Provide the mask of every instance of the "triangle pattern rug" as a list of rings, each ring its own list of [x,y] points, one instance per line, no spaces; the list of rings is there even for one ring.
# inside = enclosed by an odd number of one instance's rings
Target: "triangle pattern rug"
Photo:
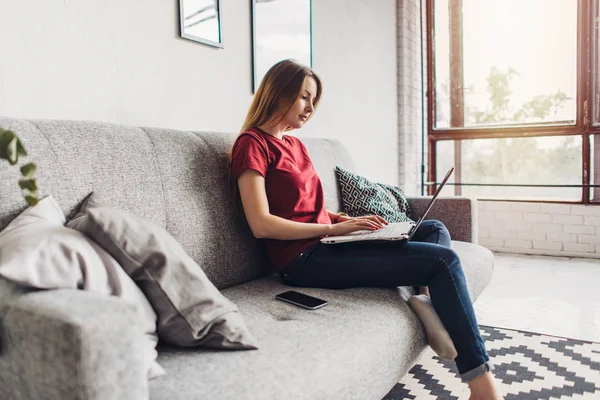
[[[495,368],[494,373],[500,390],[506,400],[585,399],[600,399],[600,343],[596,343],[520,331],[484,326],[479,326],[490,356]],[[441,360],[429,349],[418,362],[382,400],[401,400],[405,399],[428,400],[449,400],[468,399],[469,392],[466,384],[461,382],[454,363]]]

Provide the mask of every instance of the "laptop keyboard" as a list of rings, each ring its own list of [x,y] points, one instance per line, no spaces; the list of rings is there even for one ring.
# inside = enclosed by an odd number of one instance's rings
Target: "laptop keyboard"
[[[391,223],[383,227],[376,231],[360,231],[359,235],[364,236],[368,235],[374,238],[381,238],[398,237],[409,232],[414,222],[401,222],[399,223]]]

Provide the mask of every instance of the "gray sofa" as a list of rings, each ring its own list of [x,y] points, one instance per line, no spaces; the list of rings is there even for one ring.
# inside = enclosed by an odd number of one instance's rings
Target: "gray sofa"
[[[17,132],[36,164],[40,196],[52,194],[69,218],[89,192],[96,191],[112,204],[155,222],[172,234],[224,295],[237,304],[260,348],[255,351],[225,351],[177,348],[159,344],[159,361],[168,375],[149,381],[129,378],[140,368],[128,350],[135,337],[130,325],[132,309],[117,299],[77,290],[27,291],[0,279],[0,399],[120,399],[217,399],[382,399],[414,363],[427,344],[420,323],[403,299],[411,293],[409,288],[332,290],[306,289],[301,291],[330,301],[328,306],[311,312],[274,300],[275,295],[287,289],[267,266],[265,255],[251,233],[234,217],[232,202],[228,192],[225,155],[236,135],[137,127],[91,122],[0,118],[0,127]],[[453,236],[453,248],[461,255],[473,301],[491,281],[493,253],[476,244],[476,203],[467,198],[441,198],[432,210],[429,218],[444,221]],[[337,140],[304,139],[323,183],[329,210],[340,211],[340,199],[333,166],[337,165],[356,172],[350,155]],[[0,162],[0,230],[25,208],[17,186],[18,169]],[[410,198],[415,217],[423,211],[426,198]]]

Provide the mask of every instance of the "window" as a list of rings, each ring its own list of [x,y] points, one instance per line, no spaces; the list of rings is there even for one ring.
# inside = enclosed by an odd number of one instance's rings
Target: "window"
[[[577,201],[581,199],[582,167],[582,136],[556,136],[550,137],[481,139],[460,141],[461,162],[460,167],[460,175],[463,182],[475,182],[479,185],[461,187],[460,195],[499,199]],[[440,182],[451,165],[455,165],[455,141],[444,141],[437,142],[437,162],[436,181]],[[445,195],[451,195],[456,190],[444,187]],[[538,184],[545,181],[546,186],[538,187],[526,186]],[[507,189],[504,184],[514,185]]]
[[[444,189],[445,193],[495,199],[600,203],[600,137],[600,94],[599,59],[600,47],[598,13],[600,0],[565,1],[561,0],[427,0],[428,97],[429,181],[438,183],[451,164],[457,167],[450,186]]]
[[[593,122],[596,126],[600,125],[600,48],[600,22],[599,18],[600,0],[596,0],[594,7],[593,16],[595,16],[592,21],[593,37],[593,60],[592,65],[596,67],[592,69],[593,79],[593,85],[592,89],[593,93],[594,113]],[[597,157],[600,154],[596,153]]]

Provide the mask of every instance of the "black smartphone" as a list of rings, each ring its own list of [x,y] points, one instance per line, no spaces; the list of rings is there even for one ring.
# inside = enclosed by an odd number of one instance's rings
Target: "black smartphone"
[[[286,292],[282,293],[276,295],[276,299],[290,303],[307,309],[314,310],[325,306],[329,303],[324,300],[291,290]]]

